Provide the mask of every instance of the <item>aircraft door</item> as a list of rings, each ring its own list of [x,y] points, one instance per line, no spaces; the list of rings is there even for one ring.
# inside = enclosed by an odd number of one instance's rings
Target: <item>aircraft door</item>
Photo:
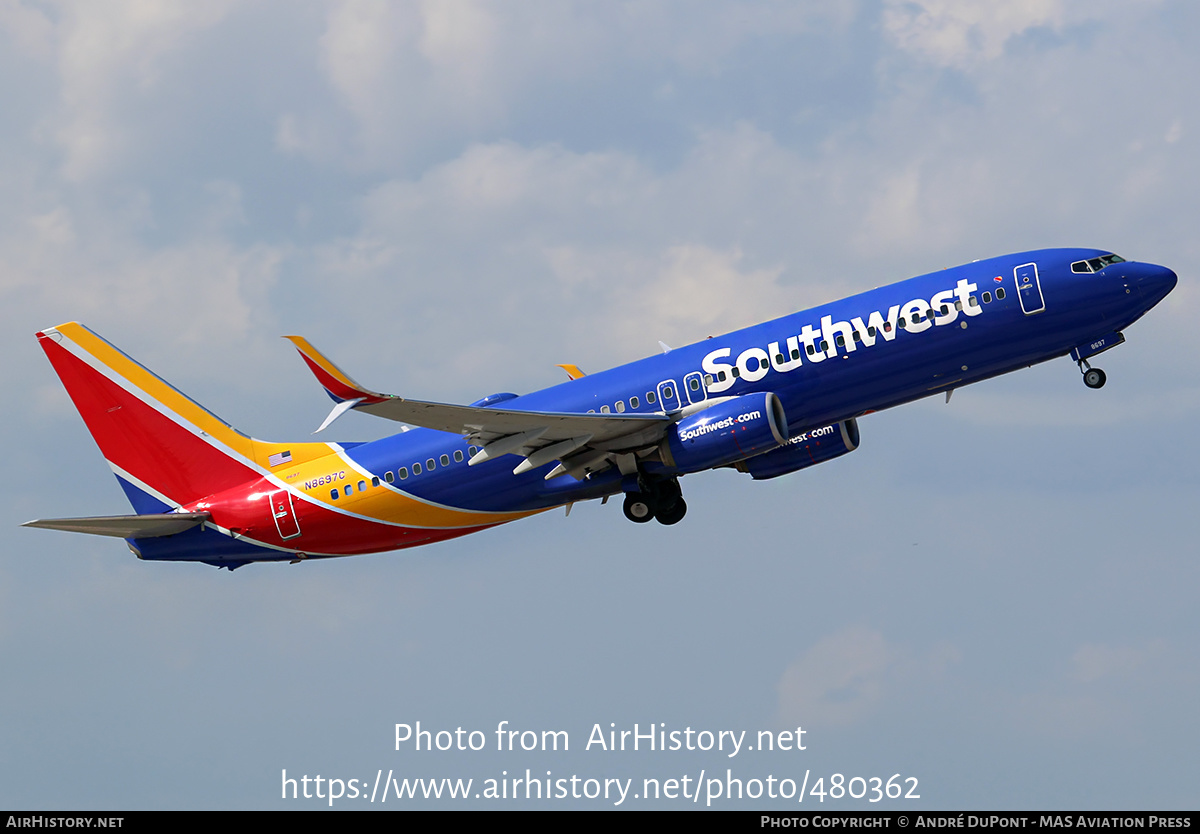
[[[695,404],[704,401],[707,397],[707,391],[703,381],[703,375],[699,372],[693,372],[686,375],[684,379],[684,388],[687,397],[690,404]]]
[[[1030,263],[1015,267],[1014,272],[1018,295],[1023,312],[1028,316],[1045,310],[1045,305],[1039,281],[1036,263]]]
[[[297,537],[301,534],[295,515],[291,492],[284,490],[278,490],[270,494],[270,508],[279,535],[285,540]]]
[[[660,410],[667,412],[678,410],[680,406],[679,392],[674,380],[664,380],[658,384],[657,388],[658,396],[660,403]]]

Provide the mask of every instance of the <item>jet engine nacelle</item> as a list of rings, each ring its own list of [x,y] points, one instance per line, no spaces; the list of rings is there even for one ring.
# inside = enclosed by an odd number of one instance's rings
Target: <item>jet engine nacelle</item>
[[[782,404],[777,396],[770,392],[742,395],[719,402],[679,421],[660,445],[659,451],[666,468],[678,473],[696,472],[740,461],[779,447],[787,440],[787,422]]]
[[[833,459],[858,448],[860,436],[856,420],[852,418],[843,422],[832,424],[799,434],[779,448],[738,463],[737,470],[751,474],[755,480],[769,479]]]

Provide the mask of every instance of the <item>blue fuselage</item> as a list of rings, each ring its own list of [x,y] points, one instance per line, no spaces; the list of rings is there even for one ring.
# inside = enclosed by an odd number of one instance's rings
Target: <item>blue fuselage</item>
[[[713,399],[770,391],[782,401],[790,436],[949,390],[1063,355],[1129,326],[1171,291],[1177,276],[1162,266],[1116,260],[1095,271],[1079,272],[1078,264],[1106,255],[1098,249],[1052,249],[1019,253],[934,272],[504,401],[503,408],[540,412],[651,413],[698,409]],[[580,480],[571,477],[543,478],[553,464],[514,476],[514,459],[505,456],[467,469],[471,450],[463,437],[425,429],[415,429],[378,441],[345,447],[350,458],[381,478],[390,473],[400,488],[424,500],[458,508],[486,511],[533,510],[621,492],[621,476],[614,468]]]

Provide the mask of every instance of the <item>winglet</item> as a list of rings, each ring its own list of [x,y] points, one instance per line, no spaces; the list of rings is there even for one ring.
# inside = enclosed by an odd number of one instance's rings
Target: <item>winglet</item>
[[[386,396],[362,387],[301,336],[284,336],[294,344],[303,359],[318,381],[336,404],[331,412],[315,433],[322,431],[344,413],[360,405],[381,403],[389,400]]]
[[[352,379],[301,336],[285,336],[284,338],[292,342],[309,368],[330,397],[338,404],[350,400],[356,400],[366,403],[377,403],[385,401],[387,397],[364,388]]]
[[[562,368],[567,374],[571,380],[575,380],[581,378],[586,375],[577,365],[571,364],[559,364],[555,366]]]

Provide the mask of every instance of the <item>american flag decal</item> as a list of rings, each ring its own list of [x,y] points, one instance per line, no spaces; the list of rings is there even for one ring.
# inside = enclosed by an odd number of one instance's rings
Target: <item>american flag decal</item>
[[[270,455],[268,461],[271,468],[286,463],[291,463],[292,457],[290,450]]]

